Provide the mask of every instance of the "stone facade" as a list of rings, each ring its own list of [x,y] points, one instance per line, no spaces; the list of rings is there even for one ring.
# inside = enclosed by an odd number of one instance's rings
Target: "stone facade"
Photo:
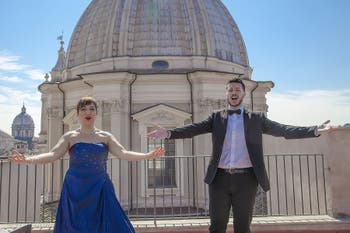
[[[154,123],[171,128],[206,119],[212,111],[226,107],[225,88],[226,82],[236,76],[244,79],[247,94],[243,104],[248,110],[266,113],[267,109],[265,94],[274,86],[273,82],[258,82],[250,79],[252,70],[249,66],[247,53],[238,28],[229,12],[219,0],[192,1],[178,0],[156,1],[112,0],[93,0],[82,16],[72,35],[66,54],[63,48],[63,40],[59,49],[57,63],[51,71],[51,80],[46,76],[46,81],[39,86],[42,96],[42,113],[40,139],[42,152],[52,148],[64,132],[79,128],[74,107],[82,96],[92,96],[98,101],[98,117],[96,121],[96,127],[109,131],[128,149],[145,152],[149,150],[146,135]],[[175,140],[174,156],[193,155],[209,155],[211,151],[211,140],[209,135],[203,135],[190,140]],[[47,189],[52,191],[52,197],[58,198],[63,170],[61,162],[55,162],[47,169],[47,174],[61,174],[46,183]],[[136,184],[127,176],[122,190],[142,190],[138,195],[147,196],[151,192],[147,188],[147,179],[143,179],[141,183]],[[145,173],[141,168],[123,167],[123,172],[130,174],[134,172]],[[123,206],[130,202],[130,194],[124,192],[120,199]],[[176,179],[179,183],[180,175],[187,165],[183,164],[175,169],[183,169],[175,172]],[[198,197],[200,206],[205,208],[205,196]],[[200,190],[205,190],[205,182],[198,182]],[[204,172],[199,172],[197,179],[203,180]],[[201,163],[199,170],[206,170]]]

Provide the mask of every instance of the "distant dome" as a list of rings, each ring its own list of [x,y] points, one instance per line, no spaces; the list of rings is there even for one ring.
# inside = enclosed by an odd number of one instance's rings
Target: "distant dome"
[[[32,141],[34,136],[34,128],[35,128],[33,119],[30,115],[26,113],[26,109],[25,106],[23,106],[20,114],[19,114],[14,118],[12,126],[12,136],[16,139],[20,140],[25,141],[28,143],[28,147],[30,150],[33,149],[33,145]]]
[[[21,126],[26,125],[35,127],[34,126],[34,122],[32,118],[29,114],[26,113],[26,109],[23,105],[21,113],[16,116],[13,121],[13,125],[11,126]]]
[[[228,11],[220,0],[146,0],[93,0],[83,14],[76,26],[72,35],[68,49],[66,65],[68,69],[88,63],[100,61],[107,58],[120,57],[165,56],[196,56],[213,57],[248,67],[248,57],[242,37],[236,24]]]

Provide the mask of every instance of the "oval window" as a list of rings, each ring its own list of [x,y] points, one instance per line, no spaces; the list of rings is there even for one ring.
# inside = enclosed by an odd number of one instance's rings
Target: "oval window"
[[[155,61],[152,63],[152,67],[153,69],[164,70],[169,68],[169,63],[167,61],[161,60],[157,60],[159,61]]]

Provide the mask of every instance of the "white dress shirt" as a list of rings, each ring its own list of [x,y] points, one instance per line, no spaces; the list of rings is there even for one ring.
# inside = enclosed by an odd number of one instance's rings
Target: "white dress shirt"
[[[222,151],[218,167],[221,168],[245,168],[252,167],[247,148],[245,139],[244,124],[244,109],[245,108],[241,107],[241,114],[236,114],[228,115],[226,133],[225,137]]]

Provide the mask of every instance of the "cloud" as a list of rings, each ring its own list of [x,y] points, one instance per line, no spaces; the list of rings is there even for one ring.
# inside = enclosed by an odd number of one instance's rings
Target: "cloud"
[[[19,63],[20,57],[20,56],[9,55],[4,53],[5,52],[0,52],[0,71],[20,71],[28,68],[30,66],[22,64]]]
[[[1,103],[6,103],[7,97],[5,95],[1,94],[0,95],[0,105],[1,107]],[[4,112],[6,111],[3,111],[5,108],[1,108],[2,111],[1,110],[0,112]]]
[[[35,135],[39,134],[41,117],[40,113],[41,109],[41,95],[37,90],[37,85],[39,80],[44,81],[44,72],[29,65],[23,64],[20,62],[21,57],[13,55],[3,51],[0,51],[0,81],[2,81],[0,87],[0,129],[11,135],[11,127],[14,117],[20,113],[23,103],[24,103],[27,109],[27,113],[31,115],[35,124]]]
[[[350,89],[343,89],[341,90],[319,90],[297,91],[291,91],[284,93],[269,93],[267,97],[267,104],[269,105],[268,114],[269,119],[277,121],[281,123],[304,126],[311,125],[318,125],[329,119],[332,125],[343,125],[350,122]]]
[[[24,73],[28,75],[30,79],[35,80],[45,81],[44,80],[45,73],[42,71],[38,69],[32,69],[30,70],[26,70]]]
[[[8,78],[12,76],[11,73],[15,73],[20,76],[29,77],[30,80],[39,80],[44,81],[44,77],[45,73],[41,70],[32,68],[30,65],[22,64],[20,62],[20,56],[11,55],[5,52],[1,51],[0,52],[0,71],[4,73],[5,73],[6,77],[1,77],[0,75],[0,80],[7,81],[12,81],[17,79],[8,79]],[[7,76],[7,80],[5,80],[5,79]]]
[[[0,74],[0,81],[8,82],[13,83],[19,83],[24,81],[20,78],[16,76],[1,76]]]
[[[0,106],[2,105],[1,104],[12,105],[22,105],[24,101],[24,103],[32,103],[30,104],[36,103],[37,106],[39,102],[40,104],[40,93],[36,91],[36,92],[29,90],[25,91],[9,87],[3,86],[0,85],[0,94],[1,92],[0,98]],[[1,109],[7,109],[2,107],[1,107]]]

